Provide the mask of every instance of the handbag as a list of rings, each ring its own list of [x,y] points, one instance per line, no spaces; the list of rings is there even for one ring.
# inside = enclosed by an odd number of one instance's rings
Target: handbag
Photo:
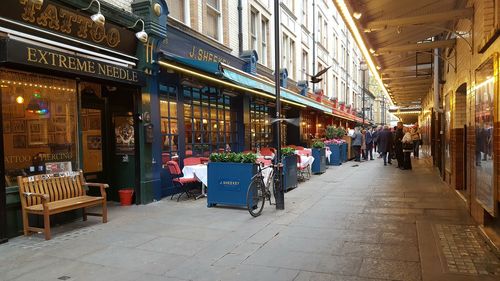
[[[403,150],[413,150],[413,144],[408,142],[403,142],[402,145],[403,143],[402,147],[403,145]]]

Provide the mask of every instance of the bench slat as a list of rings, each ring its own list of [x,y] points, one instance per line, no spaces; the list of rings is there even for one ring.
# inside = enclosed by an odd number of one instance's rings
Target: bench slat
[[[77,209],[93,203],[100,204],[102,203],[102,197],[86,196],[81,196],[47,203],[47,206],[51,214],[54,214],[61,210],[66,210],[69,206],[71,210],[72,209]],[[43,213],[43,208],[42,203],[38,205],[34,205],[26,208],[27,211],[31,213]]]

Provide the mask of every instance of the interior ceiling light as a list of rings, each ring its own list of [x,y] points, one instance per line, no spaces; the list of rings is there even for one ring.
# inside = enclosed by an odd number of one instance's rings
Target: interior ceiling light
[[[374,77],[379,84],[386,97],[388,97],[391,104],[393,101],[389,96],[387,90],[383,84],[382,80],[378,72],[370,54],[353,19],[345,2],[345,0],[335,0],[335,3],[343,18],[350,30],[367,63],[368,63],[370,70],[374,76]]]
[[[359,12],[354,12],[353,15],[354,18],[358,20],[361,18],[362,14]]]
[[[134,24],[133,26],[129,27],[130,28],[134,28],[140,21],[142,24],[142,30],[136,33],[135,34],[136,38],[140,41],[144,43],[146,43],[148,40],[148,35],[145,31],[145,24],[143,20],[142,19],[138,19]]]
[[[90,17],[92,20],[92,21],[96,23],[96,24],[103,25],[105,24],[105,18],[100,9],[100,2],[97,0],[92,0],[89,5],[89,6],[83,9],[80,10],[84,11],[82,10],[88,10],[94,2],[96,2],[98,6],[98,12]]]
[[[372,48],[370,48],[369,51],[370,53],[374,54],[376,51]]]
[[[376,66],[377,70],[381,70],[382,68],[380,66]]]

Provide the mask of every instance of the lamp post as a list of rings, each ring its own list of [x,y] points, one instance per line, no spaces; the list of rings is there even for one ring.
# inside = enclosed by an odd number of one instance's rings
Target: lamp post
[[[276,157],[276,164],[281,163],[281,124],[280,117],[281,119],[280,83],[280,32],[280,24],[279,15],[280,11],[279,0],[274,0],[274,22],[275,26],[274,33],[275,45],[274,43],[275,53],[275,84],[276,106],[276,118],[279,120],[276,123],[277,146]],[[276,209],[280,210],[284,210],[284,194],[281,171],[281,167],[278,175],[279,179],[277,183],[275,198],[276,202]]]
[[[366,92],[365,85],[366,75],[367,65],[365,61],[361,61],[360,64],[360,69],[362,72],[362,121],[363,119],[362,123],[364,127],[365,121],[365,90]]]

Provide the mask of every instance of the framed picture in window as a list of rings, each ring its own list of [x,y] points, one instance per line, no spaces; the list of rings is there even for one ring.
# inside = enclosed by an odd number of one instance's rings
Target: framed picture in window
[[[26,135],[13,135],[13,148],[20,149],[18,148],[23,148],[23,149],[27,147],[27,140]]]
[[[91,130],[100,130],[101,128],[101,120],[100,115],[91,115],[93,116],[88,116],[88,129]]]
[[[55,127],[55,131],[58,132],[65,132],[66,130],[66,124],[67,126],[66,118],[64,117],[57,117],[52,119],[53,122]]]
[[[31,146],[36,146],[45,145],[48,143],[47,124],[47,120],[45,119],[41,119],[39,120],[29,120],[28,125],[27,123],[28,131],[28,145]]]
[[[66,112],[66,107],[64,103],[57,102],[53,102],[52,105],[53,114],[57,116],[64,116]]]
[[[26,133],[26,120],[12,120],[10,126],[12,134],[13,133]]]
[[[25,109],[24,104],[20,104],[16,102],[11,105],[11,113],[12,118],[24,118],[25,116]]]
[[[11,125],[10,121],[3,121],[3,133],[9,133],[11,132],[11,128],[10,124]]]

